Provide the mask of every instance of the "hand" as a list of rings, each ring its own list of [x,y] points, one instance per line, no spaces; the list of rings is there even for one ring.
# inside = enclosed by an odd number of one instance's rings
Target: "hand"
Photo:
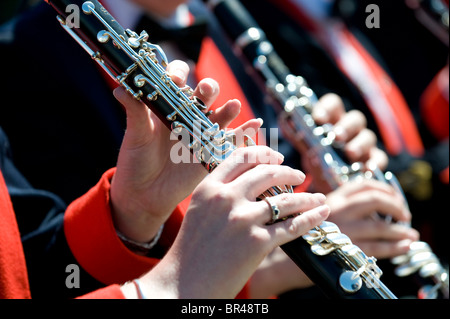
[[[388,184],[374,180],[367,180],[360,182],[348,182],[327,195],[327,203],[331,209],[331,213],[328,220],[337,224],[343,233],[350,237],[353,243],[359,247],[367,254],[380,259],[390,258],[404,254],[409,250],[410,243],[419,239],[419,235],[417,231],[398,222],[409,223],[411,219],[411,214],[405,205],[403,197],[399,194]],[[392,217],[393,222],[390,223],[381,218],[377,218],[379,215]]]
[[[366,169],[372,170],[376,168],[383,170],[387,167],[388,159],[387,154],[376,146],[377,142],[377,138],[373,131],[369,130],[366,126],[367,122],[365,117],[360,111],[354,110],[346,112],[345,107],[341,98],[334,94],[326,94],[315,104],[312,113],[315,122],[318,126],[326,124],[332,124],[334,132],[336,136],[335,141],[338,145],[342,145],[342,150],[347,162],[352,163],[359,162],[363,164]],[[287,117],[281,117],[281,122],[280,126],[284,134],[291,142],[297,150],[302,156],[302,166],[306,172],[314,176],[312,187],[316,190],[325,194],[333,190],[336,185],[331,185],[329,179],[330,178],[329,171],[323,171],[322,158],[318,158],[316,150],[307,145],[303,138],[303,132],[295,131]]]
[[[156,234],[159,228],[167,219],[173,211],[178,203],[188,196],[207,173],[200,163],[185,163],[175,164],[170,157],[170,150],[177,141],[170,141],[170,132],[157,117],[145,104],[136,100],[123,89],[119,88],[114,91],[114,95],[125,106],[127,117],[127,127],[119,155],[116,172],[112,181],[111,190],[111,200],[115,227],[130,239],[140,242],[149,242]],[[231,100],[213,114],[211,120],[216,122],[224,129],[240,112],[240,103],[236,100]],[[201,99],[209,107],[219,93],[219,86],[213,79],[205,79],[200,82],[195,90],[194,95]],[[167,67],[167,72],[179,87],[184,87],[190,69],[185,62],[174,61]],[[245,130],[251,128],[255,133],[261,124],[257,119],[245,123],[240,129]]]
[[[388,159],[387,155],[380,149],[376,147],[377,139],[375,133],[367,128],[367,121],[363,113],[357,110],[352,110],[346,113],[344,104],[341,98],[334,94],[325,94],[314,107],[312,115],[316,123],[320,125],[327,123],[333,124],[333,131],[336,135],[336,141],[342,144],[344,153],[350,163],[359,162],[371,165],[368,166],[375,166],[383,170],[387,167]]]
[[[191,203],[174,244],[160,263],[151,271],[141,279],[146,295],[151,298],[234,298],[245,284],[266,255],[279,246],[299,237],[325,220],[329,213],[329,208],[324,204],[325,196],[321,194],[283,194],[272,197],[273,202],[278,206],[281,212],[280,218],[292,215],[300,211],[305,213],[274,224],[267,224],[271,219],[271,210],[266,201],[256,201],[257,196],[274,185],[298,185],[304,181],[305,176],[302,172],[283,166],[269,163],[282,163],[282,158],[280,154],[266,147],[256,146],[237,150],[214,171],[201,182],[193,194]],[[256,154],[256,161],[250,163],[247,159]]]

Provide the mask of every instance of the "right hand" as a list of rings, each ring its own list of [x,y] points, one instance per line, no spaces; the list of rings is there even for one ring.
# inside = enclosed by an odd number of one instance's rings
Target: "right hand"
[[[418,240],[419,236],[417,231],[409,227],[395,222],[409,223],[411,220],[411,214],[405,204],[404,199],[394,188],[387,184],[376,180],[365,180],[361,182],[354,181],[346,183],[327,195],[327,203],[330,207],[331,213],[328,220],[337,224],[343,233],[350,237],[353,243],[359,247],[367,254],[375,257],[378,259],[390,258],[407,253],[411,242]],[[394,222],[388,222],[381,218],[377,218],[378,214],[391,217]]]
[[[350,163],[359,162],[364,163],[368,168],[373,167],[377,167],[382,170],[386,169],[388,162],[388,157],[386,153],[377,147],[377,137],[375,133],[367,127],[367,120],[364,114],[358,110],[351,110],[347,112],[343,101],[338,95],[330,93],[320,98],[317,104],[314,106],[312,115],[317,125],[322,125],[328,123],[333,125],[333,130],[336,135],[336,142],[340,143],[343,147],[343,151],[347,159]]]
[[[329,93],[320,98],[318,102],[314,105],[312,112],[313,119],[317,125],[333,124],[333,131],[336,135],[336,142],[341,145],[343,154],[345,155],[347,161],[351,163],[359,162],[364,164],[365,168],[371,170],[376,167],[382,170],[386,168],[388,161],[387,155],[384,151],[377,147],[377,137],[373,131],[367,128],[367,120],[363,113],[356,110],[346,111],[343,100],[336,94]],[[310,147],[304,139],[303,132],[295,130],[290,126],[289,121],[283,121],[280,126],[286,136],[301,155],[301,167],[310,175],[314,177],[311,186],[314,190],[326,194],[333,190],[334,186],[329,183],[330,174],[328,170],[323,169],[323,159],[318,157],[316,147]],[[283,116],[281,121],[285,120]]]
[[[127,119],[127,128],[120,151],[117,164],[117,169],[111,183],[111,195],[112,213],[115,227],[128,238],[138,242],[149,242],[156,234],[161,225],[166,222],[178,203],[187,197],[207,174],[206,169],[200,164],[193,161],[186,163],[176,163],[171,158],[171,149],[178,141],[171,140],[170,136],[171,132],[145,104],[135,99],[121,87],[113,91],[116,97],[123,105],[126,111]],[[230,100],[212,114],[210,118],[213,123],[218,123],[224,130],[240,112],[240,102],[236,100]],[[220,91],[218,83],[211,79],[204,79],[199,82],[193,96],[200,98],[208,107],[213,103]],[[184,87],[189,73],[189,66],[184,62],[176,60],[171,62],[167,67],[167,71],[173,81],[180,87]],[[237,136],[241,132],[256,132],[261,124],[259,120],[253,118],[236,129]]]
[[[305,175],[300,171],[280,165],[284,157],[267,147],[259,146],[237,149],[233,154],[200,183],[193,194],[191,203],[175,242],[161,262],[141,280],[146,290],[145,294],[151,298],[234,298],[243,287],[261,262],[273,249],[302,235],[314,227],[319,225],[328,217],[329,209],[325,204],[325,196],[321,194],[297,193],[282,194],[272,197],[272,201],[278,206],[281,212],[280,219],[303,211],[303,214],[272,224],[267,224],[271,219],[271,209],[266,201],[256,201],[257,197],[272,186],[281,185],[298,185],[304,181]],[[249,158],[254,159],[256,154],[256,161],[248,162]]]

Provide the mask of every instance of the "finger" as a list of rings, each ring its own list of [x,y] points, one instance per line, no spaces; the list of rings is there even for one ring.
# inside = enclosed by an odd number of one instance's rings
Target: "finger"
[[[399,220],[404,221],[409,215],[402,199],[394,193],[394,195],[378,191],[373,190],[365,192],[360,192],[355,194],[349,198],[347,198],[346,213],[348,219],[361,219],[374,217],[376,213],[386,216],[390,216],[395,220]]]
[[[124,106],[126,111],[127,111],[127,116],[138,116],[146,112],[148,107],[143,103],[141,101],[137,100],[133,97],[127,92],[126,91],[124,87],[120,86],[113,90],[113,94],[116,99]]]
[[[410,249],[411,240],[406,239],[399,241],[359,241],[354,243],[367,255],[376,257],[378,259],[388,259],[402,255],[406,254]]]
[[[194,95],[198,98],[208,107],[209,107],[213,104],[220,92],[220,88],[218,83],[214,80],[209,78],[204,78],[206,79],[201,80],[194,91]]]
[[[319,100],[313,108],[312,115],[316,123],[320,125],[321,124],[329,123],[334,124],[342,117],[345,112],[345,108],[344,104],[342,100],[338,95],[330,93],[323,96]]]
[[[336,191],[329,194],[328,198],[330,206],[335,207],[337,202],[337,210],[344,210],[347,218],[356,218],[360,219],[375,215],[374,214],[374,208],[381,207],[376,201],[386,202],[390,202],[396,206],[394,209],[397,213],[395,215],[398,220],[408,222],[411,218],[411,214],[405,205],[403,196],[396,191],[392,186],[384,182],[371,179],[368,180],[348,182],[339,187]],[[343,198],[346,200],[335,200],[336,195],[339,198]]]
[[[384,171],[388,165],[389,159],[386,153],[382,150],[376,147],[375,147],[371,149],[370,154],[370,158],[366,163],[366,168],[373,171],[376,169],[381,169],[379,170]]]
[[[249,187],[246,185],[253,185],[252,189],[247,192],[248,199],[250,200],[254,199],[271,187],[279,185],[298,185],[304,182],[305,178],[305,174],[298,170],[293,169],[287,166],[260,164],[255,167],[243,173],[232,181],[233,187],[238,191],[244,191]]]
[[[221,128],[224,129],[239,115],[241,108],[241,104],[239,100],[233,99],[234,100],[230,100],[222,106],[216,109],[212,115],[210,116],[210,120],[214,123],[218,123]]]
[[[123,87],[118,87],[113,92],[113,94],[118,101],[123,105],[126,111],[127,119],[127,130],[125,136],[127,147],[134,148],[144,144],[152,138],[152,134],[149,134],[154,127],[154,123],[150,119],[149,114],[151,111],[145,104],[131,96]]]
[[[377,138],[373,131],[365,129],[361,131],[360,130],[359,134],[346,144],[344,148],[344,151],[346,155],[351,162],[365,162],[369,159],[371,154],[371,151],[375,146],[376,148]]]
[[[266,224],[272,221],[272,209],[271,205],[275,205],[280,211],[280,219],[308,211],[325,204],[325,195],[318,193],[314,194],[308,193],[284,193],[279,195],[273,196],[265,200],[260,201],[256,203],[260,208],[258,218],[262,224]]]
[[[229,130],[228,132],[235,135],[236,142],[236,146],[240,146],[244,145],[245,139],[246,138],[254,138],[263,124],[263,120],[261,119],[253,119],[246,122],[237,128],[232,130]]]
[[[399,241],[407,239],[413,241],[419,240],[419,233],[414,229],[398,224],[392,223],[388,223],[382,220],[375,221],[367,220],[360,220],[349,223],[339,225],[342,231],[352,238],[352,240],[364,240],[395,241]]]
[[[365,129],[367,125],[367,121],[365,117],[361,111],[353,110],[346,113],[342,114],[341,118],[335,123],[333,130],[336,135],[336,140],[342,142],[348,142],[357,135],[361,131]]]
[[[190,69],[188,64],[183,61],[179,60],[175,60],[171,62],[170,62],[166,69],[167,74],[168,74],[175,83],[176,84],[181,88],[185,86],[186,84]]]
[[[341,185],[338,189],[339,195],[348,198],[358,193],[362,192],[375,191],[384,192],[392,195],[396,194],[395,189],[391,186],[384,182],[373,179],[367,179],[360,181],[350,181]]]
[[[285,158],[281,153],[277,152],[270,148],[265,146],[253,146],[249,147],[237,148],[226,160],[213,171],[212,178],[227,183],[233,180],[245,172],[260,164],[281,164]]]
[[[330,211],[328,206],[323,205],[314,208],[299,215],[295,217],[270,225],[266,226],[268,230],[271,235],[276,241],[278,246],[285,244],[305,234],[310,230],[315,227],[321,224],[328,216]]]

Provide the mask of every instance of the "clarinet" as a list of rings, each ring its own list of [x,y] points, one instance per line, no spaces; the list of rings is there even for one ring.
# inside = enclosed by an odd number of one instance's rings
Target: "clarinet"
[[[168,61],[162,49],[157,45],[148,42],[148,34],[144,30],[139,34],[130,30],[124,30],[98,1],[70,0],[46,0],[58,13],[57,18],[61,25],[115,81],[126,89],[128,93],[148,106],[173,133],[187,132],[190,137],[188,147],[201,164],[210,172],[222,162],[236,149],[235,136],[221,129],[217,123],[212,123],[205,112],[205,105],[199,100],[193,97],[193,90],[188,86],[180,89],[164,71]],[[337,226],[326,222],[289,244],[295,248],[289,256],[331,297],[343,299],[396,299],[394,294],[380,281],[381,272],[374,258],[368,258],[359,248],[352,244],[349,238],[340,232]],[[75,29],[68,24],[68,16],[66,9],[70,4],[81,7],[80,26]],[[272,187],[259,196],[260,199],[294,191],[292,186],[285,185]],[[245,145],[255,145],[248,136]]]
[[[303,77],[292,75],[252,16],[238,0],[210,0],[209,5],[233,43],[237,50],[252,67],[250,71],[258,76],[263,89],[270,97],[274,108],[280,116],[281,125],[288,140],[302,152],[306,147],[309,154],[314,156],[317,164],[314,168],[315,175],[330,191],[351,180],[372,179],[380,180],[393,186],[406,200],[400,185],[395,176],[390,172],[382,173],[380,169],[376,167],[367,168],[361,163],[354,163],[348,164],[341,150],[342,146],[336,140],[332,125],[328,124],[317,126],[311,114],[313,107],[319,99]],[[410,245],[410,249],[407,254],[394,258],[390,261],[396,266],[395,275],[401,278],[416,275],[413,279],[419,286],[417,296],[422,299],[448,298],[449,283],[448,278],[448,272],[442,265],[427,243],[423,242],[415,242]],[[293,242],[281,247],[290,255],[295,253],[296,246]],[[375,214],[374,218],[385,218],[387,223],[392,220]],[[309,238],[314,247],[320,242]],[[299,136],[305,145],[297,146]],[[320,250],[322,254],[327,252]]]
[[[188,86],[180,88],[173,82],[165,70],[169,62],[161,47],[148,41],[148,34],[145,30],[139,34],[131,30],[123,28],[98,1],[68,0],[46,0],[58,13],[57,19],[61,25],[119,86],[120,85],[136,99],[145,103],[171,131],[179,136],[183,132],[188,132],[190,141],[187,145],[202,165],[210,172],[234,151],[234,136],[220,129],[218,123],[211,123],[204,103],[193,95],[194,91]],[[65,20],[69,17],[65,9],[74,7],[80,8],[79,26],[73,27]]]

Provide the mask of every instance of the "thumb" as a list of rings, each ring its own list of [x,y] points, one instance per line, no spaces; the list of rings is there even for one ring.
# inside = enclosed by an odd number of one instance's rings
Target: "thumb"
[[[151,110],[142,102],[137,100],[129,94],[126,91],[123,87],[118,87],[113,92],[115,98],[124,106],[127,117],[127,129],[125,135],[125,139],[129,148],[135,148],[148,142],[151,137],[155,127],[153,120],[151,118]]]

